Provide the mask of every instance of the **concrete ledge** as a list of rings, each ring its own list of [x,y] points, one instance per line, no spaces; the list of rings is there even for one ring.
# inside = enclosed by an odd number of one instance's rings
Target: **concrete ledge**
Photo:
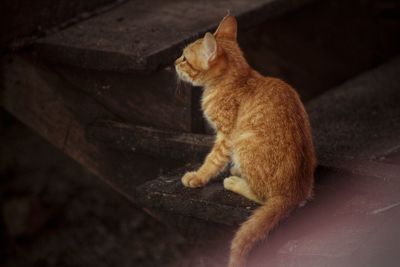
[[[377,161],[384,160],[385,156],[389,154],[400,146],[400,57],[397,57],[389,62],[362,74],[329,91],[307,103],[307,109],[309,113],[319,160],[321,164],[330,166],[335,165],[334,161],[359,160],[372,160]]]
[[[183,215],[210,222],[228,225],[236,225],[244,221],[258,205],[257,204],[223,188],[222,183],[222,178],[228,176],[228,173],[223,173],[217,178],[204,187],[200,189],[187,188],[182,185],[180,178],[185,170],[198,168],[198,166],[188,165],[183,168],[167,175],[163,175],[157,179],[146,183],[137,189],[136,199],[143,207],[170,212],[174,214]]]

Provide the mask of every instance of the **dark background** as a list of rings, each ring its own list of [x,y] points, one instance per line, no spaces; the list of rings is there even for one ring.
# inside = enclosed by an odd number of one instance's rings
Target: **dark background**
[[[181,236],[149,216],[116,193],[97,178],[91,175],[80,166],[4,111],[0,109],[0,243],[0,265],[9,267],[14,266],[142,266],[162,266],[182,256],[185,246],[185,241]]]

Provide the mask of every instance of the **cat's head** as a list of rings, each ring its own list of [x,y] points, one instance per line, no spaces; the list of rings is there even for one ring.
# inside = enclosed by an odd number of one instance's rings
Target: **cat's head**
[[[179,78],[196,86],[203,86],[207,84],[207,82],[218,79],[226,72],[227,68],[233,68],[235,63],[240,62],[238,59],[244,59],[237,43],[237,23],[235,17],[227,15],[220,23],[219,26],[214,34],[207,32],[204,37],[193,42],[184,49],[182,55],[175,62],[175,68]]]

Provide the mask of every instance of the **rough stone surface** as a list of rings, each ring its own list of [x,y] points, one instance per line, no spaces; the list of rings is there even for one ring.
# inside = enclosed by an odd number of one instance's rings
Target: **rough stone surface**
[[[148,182],[138,188],[137,193],[137,201],[142,205],[146,207],[158,209],[207,221],[215,222],[228,225],[234,225],[244,221],[258,205],[232,192],[225,190],[222,185],[222,178],[228,176],[228,173],[223,173],[217,178],[202,189],[187,188],[182,185],[180,178],[183,173],[188,169],[194,169],[199,166],[188,165],[186,167],[166,175],[162,175],[159,179]]]
[[[398,57],[377,68],[362,74],[354,78],[314,99],[306,105],[310,116],[319,161],[323,164],[332,165],[332,161],[339,161],[355,159],[370,160],[381,160],[400,146],[400,73],[400,58]]]
[[[0,15],[0,47],[2,48],[9,44],[8,43],[17,39],[25,38],[33,34],[43,34],[49,27],[53,27],[70,19],[73,17],[87,17],[92,10],[115,1],[116,0],[90,0],[82,1],[60,0],[55,1],[51,0],[45,0],[34,2],[27,0],[21,0],[17,1],[9,0],[3,0],[1,4]]]
[[[155,157],[161,157],[173,159],[183,162],[198,162],[204,159],[211,147],[214,141],[214,136],[201,134],[192,134],[162,130],[154,128],[138,126],[111,121],[104,120],[89,126],[88,131],[86,135],[88,140],[94,143],[100,143],[120,150],[129,151],[133,151],[149,155]]]
[[[269,17],[277,15],[311,1],[307,0],[296,1],[286,0],[229,1],[225,0],[219,1],[172,1],[153,0],[149,1],[130,1],[107,13],[78,24],[58,33],[40,40],[36,46],[41,55],[51,60],[88,68],[124,71],[152,71],[160,65],[172,62],[179,52],[177,48],[184,46],[186,42],[209,30],[214,29],[221,18],[230,10],[233,14],[238,16],[242,27],[250,26]]]
[[[361,266],[396,266],[400,256],[394,251],[399,245],[400,232],[393,222],[400,219],[400,201],[398,194],[400,187],[399,181],[386,181],[369,176],[361,175],[352,175],[347,173],[328,170],[320,176],[317,182],[315,199],[306,206],[296,212],[273,233],[267,243],[259,247],[253,255],[250,266],[264,266],[268,264],[275,266],[348,266],[356,267]]]
[[[379,159],[382,162],[393,164],[400,165],[400,146],[395,148],[394,149]]]

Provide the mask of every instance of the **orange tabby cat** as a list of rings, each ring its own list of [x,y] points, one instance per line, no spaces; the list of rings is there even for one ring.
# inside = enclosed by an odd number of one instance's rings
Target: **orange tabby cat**
[[[262,204],[254,213],[239,229],[232,242],[229,267],[241,267],[246,265],[246,258],[254,244],[262,239],[286,216],[299,205],[313,196],[314,173],[316,162],[308,116],[296,92],[287,84],[279,79],[262,76],[248,65],[237,43],[237,22],[233,16],[225,16],[214,35],[207,32],[204,37],[194,42],[184,49],[183,54],[175,63],[177,72],[180,79],[204,88],[202,99],[202,108],[206,118],[216,131],[216,142],[202,166],[196,171],[186,173],[181,180],[186,187],[201,187],[220,172],[228,163],[232,162],[231,176],[224,179],[224,187],[245,197]]]

